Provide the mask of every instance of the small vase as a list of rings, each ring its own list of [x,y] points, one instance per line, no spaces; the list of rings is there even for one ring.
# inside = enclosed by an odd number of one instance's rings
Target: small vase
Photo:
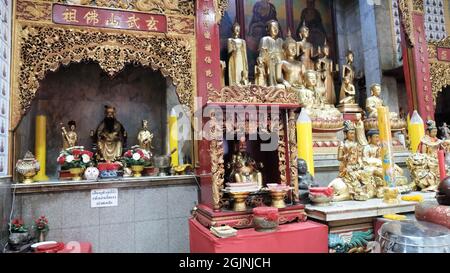
[[[44,231],[40,231],[42,232],[39,232],[39,242],[45,242],[46,240],[46,233]]]
[[[82,168],[70,168],[70,170],[69,170],[72,176],[72,180],[75,181],[83,180],[82,179],[82,177],[81,177],[83,170]]]
[[[131,169],[133,173],[133,177],[141,177],[142,175],[142,171],[144,170],[144,166],[142,165],[134,165],[130,167],[132,168]]]

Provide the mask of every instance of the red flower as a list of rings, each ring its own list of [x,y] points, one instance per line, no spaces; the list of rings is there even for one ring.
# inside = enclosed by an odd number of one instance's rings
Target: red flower
[[[72,151],[72,155],[76,157],[82,154],[82,151],[80,150],[75,149],[73,150]]]
[[[269,212],[265,218],[269,221],[276,222],[274,221],[278,221],[278,213],[276,212]]]
[[[65,163],[65,157],[64,156],[60,156],[57,160],[58,164],[62,165],[63,164]]]
[[[142,150],[138,149],[140,150],[137,150],[137,153],[142,157],[140,158],[144,157],[144,152],[143,154]]]
[[[132,152],[133,151],[129,150],[123,155],[126,157],[131,158],[132,156]]]
[[[91,159],[93,157],[93,153],[89,151],[85,151],[87,150],[81,152],[83,153],[80,154],[84,155],[84,154],[89,156]]]

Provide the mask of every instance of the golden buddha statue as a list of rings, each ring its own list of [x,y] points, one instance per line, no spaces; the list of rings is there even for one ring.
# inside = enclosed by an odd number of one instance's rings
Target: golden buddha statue
[[[231,163],[227,165],[228,169],[231,169],[230,180],[236,183],[256,183],[260,189],[263,185],[262,173],[258,170],[262,168],[262,164],[257,164],[255,160],[249,156],[246,151],[246,147],[245,138],[241,138],[239,142],[235,146],[235,150],[233,154],[231,159]]]
[[[267,86],[267,82],[266,81],[267,77],[264,64],[264,61],[262,57],[258,57],[256,62],[255,69],[255,85],[262,86]]]
[[[366,137],[364,123],[362,119],[362,114],[360,113],[356,113],[355,116],[356,120],[355,120],[354,124],[356,131],[356,137],[358,144],[364,147],[364,146],[368,145],[368,142]]]
[[[316,99],[315,98],[315,88],[317,84],[317,77],[315,72],[311,70],[307,70],[303,75],[304,84],[303,87],[298,90],[299,102],[304,107],[307,109],[312,109],[315,104]]]
[[[298,92],[303,87],[302,78],[303,73],[304,69],[302,63],[299,61],[295,60],[296,52],[296,43],[294,39],[290,36],[290,32],[288,32],[288,36],[283,44],[283,48],[286,59],[279,62],[276,67],[276,74],[277,82],[283,85],[287,90],[293,90]]]
[[[356,94],[356,90],[354,86],[351,82],[351,80],[350,76],[347,76],[343,78],[343,83],[340,92],[340,102],[338,102],[342,105],[349,104],[355,104],[356,100],[355,99]]]
[[[150,150],[153,148],[152,145],[153,135],[148,129],[148,121],[146,120],[142,120],[142,127],[138,134],[137,138],[139,144],[138,144],[141,149],[145,150],[151,154]]]
[[[97,156],[99,160],[108,162],[112,162],[118,159],[122,156],[122,150],[127,138],[127,134],[123,126],[116,118],[116,108],[109,106],[105,106],[105,116],[104,120],[100,123],[96,130],[95,134],[95,138],[97,143]]]
[[[278,37],[279,33],[279,23],[274,20],[270,20],[267,24],[267,31],[269,35],[262,38],[260,42],[259,49],[259,57],[262,57],[264,63],[266,68],[267,82],[267,86],[274,86],[277,84],[276,73],[276,65],[284,58],[283,51],[283,40]]]
[[[347,77],[352,85],[354,84],[355,76],[355,70],[353,65],[354,59],[354,53],[350,50],[348,50],[346,56],[346,63],[347,64],[343,65],[342,73],[342,77],[343,79]]]
[[[300,40],[297,44],[297,55],[300,56],[300,59],[306,70],[314,70],[315,66],[313,60],[312,61],[314,48],[311,43],[307,41],[309,37],[310,33],[309,32],[309,28],[304,25],[299,29],[299,34]]]
[[[317,61],[316,70],[319,72],[321,81],[322,81],[325,88],[326,96],[324,101],[328,104],[336,104],[336,96],[334,82],[334,73],[335,73],[333,61],[329,58],[330,52],[330,48],[325,41],[323,49],[321,52],[324,55]]]
[[[380,84],[373,84],[370,89],[371,91],[371,96],[366,99],[366,109],[368,116],[368,118],[377,118],[378,114],[377,109],[380,107],[385,106],[383,101],[380,97],[381,93],[381,88]],[[398,118],[398,114],[393,112],[390,113],[390,117],[391,119],[395,118]]]
[[[228,39],[228,52],[229,58],[228,65],[229,85],[241,85],[248,77],[247,47],[245,40],[240,38],[240,33],[241,29],[240,25],[236,21],[232,28],[232,33],[233,37]]]
[[[72,120],[68,122],[68,125],[69,131],[63,126],[62,128],[61,126],[63,145],[63,150],[65,150],[72,147],[77,146],[78,137],[76,131],[76,122]]]

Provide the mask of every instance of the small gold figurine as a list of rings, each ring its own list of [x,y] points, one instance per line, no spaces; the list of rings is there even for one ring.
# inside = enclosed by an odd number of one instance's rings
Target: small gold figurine
[[[316,69],[320,74],[320,78],[326,91],[326,104],[336,104],[336,98],[334,82],[334,76],[337,71],[335,71],[333,60],[329,59],[330,52],[330,48],[327,44],[325,39],[325,43],[322,52],[323,57],[318,60]]]
[[[146,120],[142,120],[142,127],[138,134],[137,138],[138,140],[138,144],[141,149],[145,150],[151,154],[152,145],[153,135],[148,129],[148,121]]]
[[[351,83],[350,76],[346,76],[345,78],[344,76],[343,82],[340,93],[340,102],[338,102],[342,105],[349,104],[355,104],[356,100],[355,101],[356,91],[355,86]]]
[[[65,150],[72,147],[77,146],[78,137],[76,131],[76,122],[72,120],[68,122],[68,125],[69,131],[63,126],[61,127],[63,144],[63,150]]]
[[[235,151],[230,162],[227,167],[231,170],[230,181],[238,183],[256,183],[260,189],[263,185],[262,174],[259,170],[262,166],[262,164],[257,164],[255,160],[249,156],[246,151],[246,147],[245,138],[241,138],[239,142],[235,147]]]
[[[257,62],[255,66],[255,85],[262,86],[267,86],[266,78],[267,78],[265,69],[263,59],[262,57],[258,57],[257,60]]]

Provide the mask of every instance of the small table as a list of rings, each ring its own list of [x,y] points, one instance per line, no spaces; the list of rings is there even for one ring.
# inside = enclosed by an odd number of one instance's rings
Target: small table
[[[256,231],[252,228],[238,230],[237,236],[228,238],[219,238],[212,234],[209,230],[194,219],[189,219],[190,243],[190,247],[191,253],[328,253],[328,227],[322,224],[310,221],[280,225],[277,231],[268,233]]]

